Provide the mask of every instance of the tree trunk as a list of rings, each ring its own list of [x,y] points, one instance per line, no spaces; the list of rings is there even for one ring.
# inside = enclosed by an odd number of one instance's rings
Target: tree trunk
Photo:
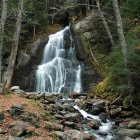
[[[3,3],[2,6],[2,10],[0,22],[0,83],[2,83],[2,57],[3,43],[4,29],[6,19],[7,15],[7,4],[8,0],[3,0],[2,3]]]
[[[16,28],[14,35],[14,39],[13,40],[11,53],[8,66],[4,81],[5,82],[4,84],[5,88],[4,86],[4,92],[8,91],[10,89],[11,83],[12,78],[15,64],[17,54],[19,41],[19,37],[21,29],[22,16],[23,10],[24,0],[19,0],[18,12],[16,24],[15,26]]]
[[[127,67],[127,56],[128,54],[127,49],[127,45],[125,39],[123,28],[121,15],[120,14],[119,6],[118,5],[118,1],[116,0],[111,0],[113,1],[113,5],[116,17],[117,23],[118,34],[120,42],[122,49],[121,48],[122,51],[124,62],[125,67]]]
[[[116,45],[115,44],[113,40],[113,38],[110,30],[108,24],[104,15],[102,11],[101,12],[100,4],[99,0],[96,0],[96,4],[100,15],[103,22],[103,24],[106,30],[108,36],[110,40],[112,46]]]

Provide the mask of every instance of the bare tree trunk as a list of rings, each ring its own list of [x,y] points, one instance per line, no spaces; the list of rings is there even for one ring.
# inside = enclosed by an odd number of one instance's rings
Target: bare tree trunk
[[[2,3],[3,3],[2,6],[2,10],[0,22],[0,83],[2,83],[2,57],[3,43],[4,29],[6,19],[7,15],[7,4],[8,0],[3,0]]]
[[[13,40],[11,53],[8,66],[4,81],[5,82],[4,85],[5,83],[4,87],[5,85],[4,90],[5,92],[8,91],[11,85],[11,82],[13,74],[15,63],[17,54],[19,41],[19,37],[21,29],[22,16],[23,10],[24,0],[19,0],[18,8],[18,12],[16,24],[15,26],[16,28],[14,35],[14,39]]]
[[[113,47],[115,44],[116,43],[114,43],[112,35],[107,22],[105,17],[102,11],[101,12],[100,4],[99,0],[96,0],[97,7],[100,15],[103,22],[103,24],[106,30],[108,36]]]
[[[121,48],[122,51],[124,62],[125,67],[127,67],[127,56],[128,54],[127,49],[127,45],[125,39],[123,28],[121,15],[120,14],[119,6],[118,5],[118,1],[116,0],[111,0],[113,1],[113,5],[116,16],[117,24],[118,34],[120,42],[122,49]]]

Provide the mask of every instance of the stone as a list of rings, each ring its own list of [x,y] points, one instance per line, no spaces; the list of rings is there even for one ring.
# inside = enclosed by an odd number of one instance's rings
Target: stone
[[[139,137],[140,135],[140,131],[136,129],[129,129],[121,128],[118,130],[118,134],[121,134],[129,137],[135,139]]]
[[[99,131],[98,134],[102,136],[105,136],[109,134],[106,132]]]
[[[23,112],[24,114],[24,107],[22,105],[18,104],[17,105],[13,105],[9,110],[7,110],[10,114],[12,117],[16,117],[22,114]]]
[[[19,86],[14,86],[10,88],[10,92],[11,91],[19,90],[20,89]]]
[[[4,118],[4,112],[0,112],[0,123],[2,123]]]
[[[13,125],[11,133],[13,136],[18,136],[16,137],[21,136],[23,135],[23,133],[27,130],[25,129],[27,125],[22,121],[21,121],[17,122],[17,123],[14,127]]]
[[[134,140],[140,140],[140,137],[139,137]]]
[[[54,131],[49,135],[55,138],[62,139],[63,135],[63,132],[61,131]]]
[[[3,139],[6,140],[25,140],[23,138],[12,136],[7,136]]]
[[[91,121],[87,123],[88,127],[89,127],[96,130],[99,129],[99,128],[101,125],[100,121],[96,120],[91,120]]]
[[[71,113],[64,115],[64,118],[69,121],[74,121],[72,122],[77,121],[79,122],[80,121],[80,117],[79,113]]]
[[[100,112],[99,117],[103,123],[106,123],[107,121],[107,113],[101,113]]]
[[[71,129],[69,130],[64,131],[63,138],[61,139],[66,140],[96,140],[94,137],[89,134],[73,129]]]
[[[3,85],[4,84],[0,83],[0,94],[4,93],[3,92]]]
[[[135,129],[136,129],[139,124],[140,126],[140,121],[136,120],[133,120],[129,122],[128,127],[128,128]]]
[[[77,125],[73,122],[66,121],[65,123],[64,121],[64,125],[68,127],[69,127],[73,128]]]
[[[135,140],[127,136],[122,139],[124,140]]]
[[[48,130],[53,131],[51,130],[58,131],[63,131],[63,125],[53,122],[46,122],[45,124],[45,128]]]
[[[111,109],[110,114],[112,118],[116,117],[117,116],[121,113],[122,109],[121,107],[117,107],[119,108]]]
[[[18,94],[22,94],[21,95],[26,93],[22,90],[20,89],[14,91]]]
[[[23,67],[27,66],[30,62],[31,58],[28,54],[21,52],[19,52],[17,56],[17,67]]]

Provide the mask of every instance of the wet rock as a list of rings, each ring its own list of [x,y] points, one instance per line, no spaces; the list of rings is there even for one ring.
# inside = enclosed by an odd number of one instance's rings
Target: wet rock
[[[124,140],[135,140],[127,136],[122,139]]]
[[[105,136],[109,134],[107,132],[103,132],[99,131],[98,134],[102,136]]]
[[[63,125],[57,124],[59,123],[51,122],[46,122],[46,124],[45,128],[48,130],[53,131],[51,130],[58,131],[63,131]]]
[[[91,121],[87,123],[88,127],[92,128],[93,129],[98,130],[101,125],[100,121],[96,120],[91,120]]]
[[[116,117],[117,116],[121,113],[122,109],[121,107],[117,107],[119,108],[111,109],[110,114],[112,118]]]
[[[65,140],[95,140],[95,138],[89,134],[82,132],[79,131],[74,129],[70,129],[72,130],[68,130],[64,132],[63,137],[62,139]]]
[[[85,109],[87,102],[86,104],[86,100],[82,99],[76,99],[75,101],[76,105],[83,109]]]
[[[12,136],[7,136],[3,139],[6,140],[25,140],[23,138]]]
[[[120,128],[118,131],[118,133],[129,137],[134,139],[139,137],[140,135],[140,131],[136,129],[128,129]]]
[[[22,114],[23,112],[24,114],[24,107],[22,105],[18,104],[13,106],[8,110],[7,110],[10,114],[12,117],[16,117]]]
[[[24,122],[20,121],[18,122],[17,123],[15,126],[13,126],[11,130],[12,130],[11,133],[13,136],[18,136],[16,137],[21,136],[22,136],[26,130],[27,123],[26,125]]]
[[[10,88],[10,92],[11,91],[19,90],[20,89],[19,86],[14,86]]]
[[[107,113],[100,113],[99,115],[99,119],[100,118],[102,122],[106,123],[107,121]]]

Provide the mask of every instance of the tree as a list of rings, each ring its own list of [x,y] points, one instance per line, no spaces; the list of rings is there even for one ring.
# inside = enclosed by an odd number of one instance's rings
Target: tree
[[[3,0],[2,3],[2,10],[0,22],[0,84],[2,81],[2,57],[3,43],[4,29],[6,19],[7,15],[7,6],[8,0]]]
[[[128,58],[127,54],[128,56],[127,45],[125,39],[123,28],[122,20],[119,8],[118,3],[118,1],[116,0],[112,0],[115,13],[116,17],[117,25],[118,34],[121,46],[122,50],[121,48],[122,51],[124,63],[125,68],[127,68],[127,58],[128,60],[127,56]]]
[[[19,0],[18,9],[18,13],[15,27],[16,27],[13,40],[12,44],[12,48],[10,57],[8,66],[4,81],[4,91],[5,91],[9,90],[11,83],[12,78],[15,64],[17,54],[19,41],[19,37],[21,29],[22,17],[23,12],[24,0]]]
[[[103,24],[106,30],[108,36],[113,47],[115,44],[116,43],[114,43],[112,35],[109,28],[108,24],[104,15],[102,11],[101,12],[100,4],[99,0],[96,0],[96,4],[100,15],[103,22]]]

